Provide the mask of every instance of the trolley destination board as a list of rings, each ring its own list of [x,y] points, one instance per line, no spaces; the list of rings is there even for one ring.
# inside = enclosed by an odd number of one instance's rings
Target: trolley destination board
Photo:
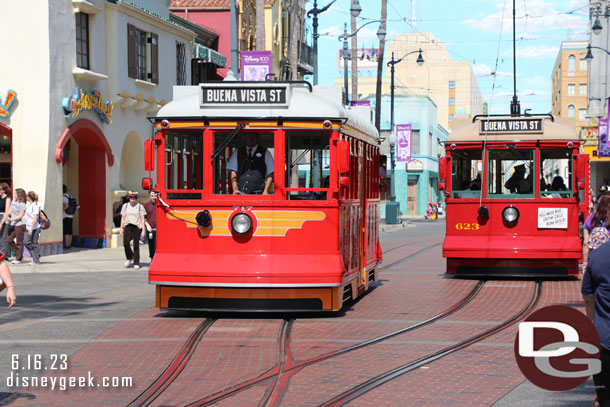
[[[517,119],[488,119],[480,121],[481,125],[480,130],[480,134],[518,133],[543,133],[542,124],[542,118],[519,118]]]
[[[288,105],[290,95],[288,84],[263,83],[259,82],[255,85],[248,83],[239,82],[234,84],[219,83],[207,84],[200,84],[200,103],[201,107],[239,107],[268,106],[279,107]]]

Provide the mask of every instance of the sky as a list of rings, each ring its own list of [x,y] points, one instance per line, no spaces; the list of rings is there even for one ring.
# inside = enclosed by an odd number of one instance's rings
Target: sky
[[[489,103],[491,114],[509,114],[513,90],[512,0],[388,0],[388,20],[386,41],[393,39],[396,34],[413,32],[430,33],[440,40],[455,61],[470,61],[484,99]],[[515,0],[516,18],[516,36],[517,94],[522,110],[531,109],[531,113],[549,113],[551,109],[551,75],[562,41],[588,39],[588,0]],[[318,30],[321,35],[318,41],[319,84],[332,85],[336,77],[343,78],[343,71],[337,70],[336,55],[343,43],[337,39],[343,32],[343,26],[347,21],[349,30],[351,0],[337,0],[328,10],[318,15]],[[357,20],[358,27],[371,20],[380,18],[381,0],[360,0],[362,11]],[[358,47],[377,48],[379,43],[376,34],[379,24],[372,23],[358,31]],[[328,4],[331,0],[318,0],[318,9]],[[312,18],[306,20],[310,35],[312,31]],[[313,0],[306,3],[306,10],[313,8]]]

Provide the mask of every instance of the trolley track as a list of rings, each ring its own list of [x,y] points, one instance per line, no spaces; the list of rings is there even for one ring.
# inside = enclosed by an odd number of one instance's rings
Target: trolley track
[[[483,340],[509,327],[528,315],[534,310],[540,299],[542,290],[542,282],[538,281],[534,287],[534,291],[528,304],[519,312],[503,322],[479,334],[470,337],[458,343],[442,349],[434,353],[425,356],[386,372],[372,378],[344,392],[320,405],[320,407],[329,407],[342,406],[372,390],[398,377],[422,366],[428,364]]]
[[[442,244],[442,242],[440,242],[425,247],[399,260],[379,268],[379,272],[402,263],[417,255],[427,251]],[[404,244],[407,245],[412,244],[410,243],[408,244]]]

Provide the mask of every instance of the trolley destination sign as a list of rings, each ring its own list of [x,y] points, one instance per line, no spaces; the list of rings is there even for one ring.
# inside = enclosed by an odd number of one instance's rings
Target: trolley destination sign
[[[249,84],[239,83],[237,84],[201,84],[200,103],[201,107],[219,106],[226,107],[230,106],[234,107],[245,106],[287,106],[289,99],[289,89],[287,85],[270,84],[266,87],[264,83],[259,83],[255,86]]]
[[[518,119],[495,119],[481,120],[481,124],[480,133],[483,134],[512,133],[542,133],[542,118],[520,118]]]

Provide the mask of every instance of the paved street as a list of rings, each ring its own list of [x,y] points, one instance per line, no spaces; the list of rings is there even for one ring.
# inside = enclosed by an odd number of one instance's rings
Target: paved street
[[[43,258],[44,265],[34,269],[26,265],[12,266],[18,291],[18,305],[12,310],[0,309],[0,373],[0,405],[21,406],[129,405],[162,374],[194,331],[209,321],[183,370],[166,390],[157,394],[150,404],[156,406],[203,405],[205,401],[213,402],[219,390],[237,390],[214,405],[234,406],[265,405],[301,406],[320,405],[365,380],[485,330],[522,309],[533,293],[533,281],[488,281],[471,301],[458,311],[431,324],[384,339],[379,337],[401,330],[446,310],[476,288],[477,281],[445,278],[440,246],[444,232],[444,221],[429,222],[406,218],[404,226],[381,234],[384,259],[380,282],[372,291],[337,314],[289,315],[213,315],[194,312],[161,312],[153,308],[153,287],[147,284],[146,270],[124,269],[121,249],[99,249]],[[441,405],[470,406],[591,406],[594,394],[591,381],[569,392],[547,392],[527,383],[514,362],[513,347],[515,326],[453,354],[401,375],[349,402],[355,406]],[[45,389],[37,385],[17,390],[7,385],[7,379],[43,374],[59,386],[61,377],[130,377],[131,386],[99,387]],[[539,307],[555,302],[581,307],[578,281],[545,282]],[[289,331],[288,350],[277,347],[285,329]],[[59,369],[62,354],[68,355],[67,370]],[[277,370],[281,352],[287,357],[282,369]],[[42,358],[40,369],[35,369],[36,354]]]

